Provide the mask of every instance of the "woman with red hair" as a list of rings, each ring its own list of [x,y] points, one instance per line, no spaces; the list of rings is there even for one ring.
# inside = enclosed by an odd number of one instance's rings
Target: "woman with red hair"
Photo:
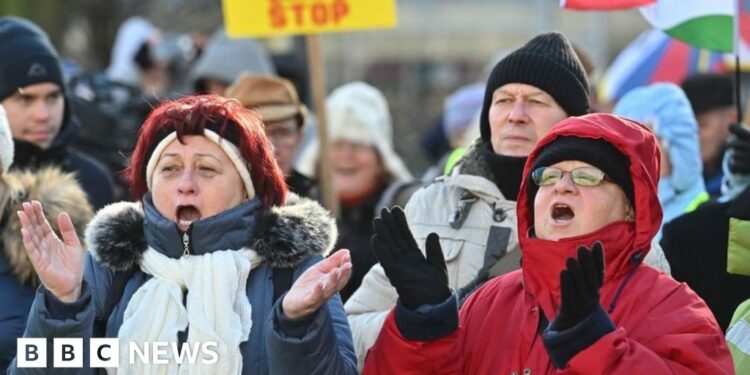
[[[144,123],[126,175],[132,192],[139,202],[120,202],[101,209],[86,229],[85,238],[89,252],[85,252],[67,214],[61,214],[58,219],[62,240],[51,229],[38,202],[24,203],[24,210],[19,212],[24,244],[43,285],[35,296],[25,337],[83,337],[86,343],[92,335],[119,338],[119,368],[123,373],[252,374],[283,373],[339,374],[356,372],[351,336],[338,292],[352,275],[349,251],[340,251],[322,261],[336,240],[336,225],[328,213],[316,203],[289,193],[257,114],[219,96],[188,96],[159,106]],[[137,356],[131,356],[134,344],[142,353],[143,347],[155,342],[170,342],[162,363],[145,363]],[[179,353],[197,352],[197,358],[189,363]]]

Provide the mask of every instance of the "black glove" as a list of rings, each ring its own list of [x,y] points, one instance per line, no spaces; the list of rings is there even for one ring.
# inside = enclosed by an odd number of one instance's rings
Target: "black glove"
[[[551,324],[550,329],[560,332],[575,326],[591,315],[599,305],[599,290],[603,282],[604,270],[603,252],[601,243],[596,242],[590,251],[584,245],[578,249],[578,259],[568,258],[566,264],[566,269],[560,273],[561,297],[560,311]]]
[[[730,131],[734,136],[732,140],[728,143],[728,148],[732,150],[731,156],[729,160],[729,168],[732,173],[743,174],[750,174],[750,131],[740,124],[730,124]]]
[[[409,309],[414,310],[423,304],[437,304],[447,299],[450,295],[446,265],[437,234],[431,233],[426,240],[426,259],[421,252],[409,229],[403,210],[397,207],[390,211],[384,208],[381,212],[381,217],[373,220],[375,234],[371,237],[371,246],[391,283],[397,291],[403,305]]]

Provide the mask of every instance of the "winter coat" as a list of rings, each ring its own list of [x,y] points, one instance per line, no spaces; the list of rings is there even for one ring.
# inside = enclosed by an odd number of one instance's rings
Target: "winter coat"
[[[684,282],[704,300],[715,316],[722,330],[727,330],[733,313],[739,304],[750,297],[750,262],[744,254],[750,249],[750,184],[742,193],[729,202],[710,202],[687,214],[665,225],[661,245],[671,266],[673,276],[677,281]]]
[[[613,114],[624,116],[645,123],[650,126],[663,145],[662,152],[668,155],[672,173],[659,179],[658,190],[659,200],[664,211],[663,223],[667,223],[679,216],[694,209],[709,198],[702,176],[702,161],[700,157],[700,143],[698,133],[698,125],[689,100],[683,91],[677,86],[671,83],[659,83],[648,86],[634,89],[624,96],[613,110]],[[661,236],[661,229],[656,235],[657,242]]]
[[[523,268],[492,280],[470,296],[461,309],[459,323],[455,296],[438,305],[425,305],[413,312],[400,304],[388,317],[381,333],[367,357],[364,374],[655,374],[733,374],[731,359],[721,331],[702,300],[686,286],[641,263],[661,222],[662,215],[656,191],[659,159],[654,157],[656,145],[652,138],[643,136],[648,130],[632,122],[616,121],[606,115],[589,115],[605,117],[589,125],[580,123],[583,119],[567,120],[555,126],[530,155],[523,174],[527,176],[540,150],[560,135],[605,139],[629,158],[635,194],[636,220],[614,222],[590,234],[554,241],[542,240],[532,236],[533,215],[529,206],[528,179],[524,179],[519,196],[517,209],[518,229]],[[559,279],[567,258],[575,255],[579,245],[591,246],[594,241],[601,241],[605,252],[605,276],[600,298],[601,308],[588,319],[565,331],[552,333],[559,347],[580,349],[561,370],[555,369],[550,358],[556,351],[546,349],[541,332],[558,313],[560,297]],[[592,324],[600,323],[607,313],[616,328],[588,346],[579,345],[593,332]],[[418,332],[428,327],[438,338],[431,341],[411,341],[404,338],[402,331]],[[550,339],[545,331],[544,340]]]
[[[0,175],[0,237],[0,248],[4,256],[0,256],[0,320],[0,369],[6,369],[16,353],[16,339],[22,336],[27,323],[28,313],[39,281],[24,248],[21,233],[21,223],[15,211],[22,210],[22,201],[39,200],[45,208],[46,216],[52,227],[57,231],[57,216],[62,212],[68,212],[77,231],[82,232],[93,215],[92,209],[88,202],[85,194],[72,174],[62,173],[58,168],[44,168],[33,172],[29,171],[18,172],[14,171]]]
[[[98,212],[87,229],[86,241],[93,254],[85,259],[84,285],[81,298],[70,306],[63,305],[42,287],[36,295],[25,337],[43,337],[53,332],[56,337],[91,337],[94,320],[103,314],[104,305],[113,279],[113,270],[122,270],[137,264],[141,255],[148,246],[171,258],[182,257],[186,245],[194,256],[219,250],[249,248],[265,259],[264,263],[250,272],[247,283],[247,295],[252,307],[252,328],[248,340],[239,345],[243,360],[242,374],[339,374],[356,373],[355,359],[349,330],[340,298],[336,294],[316,312],[300,321],[290,321],[284,317],[280,307],[283,296],[274,301],[273,268],[293,268],[293,280],[318,261],[332,248],[336,234],[334,220],[315,202],[290,194],[285,205],[262,211],[260,200],[254,199],[210,218],[202,219],[192,223],[187,245],[183,244],[182,234],[174,223],[165,218],[155,209],[148,194],[141,205],[127,202],[111,205]],[[123,320],[123,315],[132,296],[150,277],[139,270],[127,282],[122,297],[107,319],[106,337],[116,337]],[[14,369],[19,374],[25,369]]]
[[[726,337],[732,356],[736,373],[739,374],[746,374],[750,373],[750,340],[747,339],[750,337],[750,300],[747,300],[739,305],[732,318]]]
[[[75,173],[75,177],[85,191],[89,201],[95,210],[113,202],[114,196],[114,183],[111,175],[105,166],[84,153],[72,148],[73,143],[78,133],[79,125],[72,112],[69,100],[66,96],[63,121],[59,132],[48,149],[43,150],[35,145],[18,139],[14,139],[15,153],[11,168],[19,170],[24,169],[36,169],[46,165],[59,167],[65,172]]]
[[[377,262],[376,258],[370,247],[370,240],[373,234],[372,221],[376,214],[378,208],[376,206],[386,187],[380,187],[368,197],[358,204],[349,206],[343,204],[340,209],[340,217],[337,221],[339,236],[335,247],[349,249],[352,261],[352,276],[340,293],[343,301],[346,302],[352,294],[360,285],[364,276]]]
[[[440,240],[447,266],[450,286],[465,296],[489,278],[519,268],[515,212],[515,202],[504,197],[497,186],[484,176],[489,176],[488,166],[479,155],[479,142],[462,158],[453,174],[439,178],[433,183],[415,192],[405,207],[406,216],[411,230],[418,244],[423,247],[428,233],[434,232],[440,235]],[[385,275],[382,267],[377,263],[364,278],[362,284],[347,302],[345,307],[353,335],[359,366],[363,366],[368,349],[373,345],[390,310],[395,304],[398,296]]]
[[[309,198],[315,200],[319,200],[320,194],[317,181],[304,175],[293,169],[290,174],[286,176],[285,180],[290,191],[302,197]]]

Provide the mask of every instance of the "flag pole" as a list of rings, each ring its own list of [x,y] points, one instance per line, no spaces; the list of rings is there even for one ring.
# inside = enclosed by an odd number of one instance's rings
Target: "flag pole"
[[[739,0],[735,0],[734,3],[735,7],[734,28],[734,44],[735,66],[735,101],[737,113],[737,121],[742,121],[743,117],[741,99],[741,83],[740,60],[740,54],[739,49],[741,41],[740,40],[739,20],[740,16],[740,4]]]

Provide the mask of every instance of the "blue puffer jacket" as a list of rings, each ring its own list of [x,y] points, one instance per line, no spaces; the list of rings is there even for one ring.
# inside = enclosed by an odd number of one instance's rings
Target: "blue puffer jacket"
[[[212,217],[194,222],[188,232],[190,253],[198,255],[218,250],[249,247],[265,258],[264,264],[250,271],[247,284],[247,295],[252,307],[252,327],[249,339],[240,346],[243,357],[242,374],[356,374],[356,367],[351,335],[340,298],[336,295],[314,314],[300,321],[288,321],[280,310],[281,299],[273,300],[273,268],[293,268],[293,280],[318,261],[331,249],[336,238],[335,222],[317,203],[291,194],[286,205],[263,212],[260,202],[256,199]],[[94,319],[102,314],[113,279],[113,270],[122,269],[136,263],[147,245],[172,258],[179,258],[184,252],[182,234],[173,223],[162,216],[152,204],[150,196],[145,196],[143,206],[133,203],[119,203],[101,209],[87,229],[86,240],[91,249],[85,260],[84,290],[80,299],[73,304],[63,304],[42,287],[37,291],[25,337],[91,337]],[[139,271],[127,282],[122,298],[109,317],[105,336],[116,337],[127,305],[136,290],[151,277]],[[36,369],[17,368],[12,364],[11,373],[42,373]],[[80,369],[56,369],[56,373],[79,373]],[[84,366],[89,362],[85,357]]]
[[[708,198],[702,176],[702,162],[700,156],[700,147],[697,122],[690,103],[682,89],[672,83],[657,83],[649,86],[637,88],[627,93],[617,104],[613,111],[614,114],[624,116],[650,125],[661,143],[662,153],[668,155],[671,165],[671,173],[659,179],[658,195],[664,211],[663,224],[693,209]],[[661,228],[656,237],[657,242],[661,235]]]

